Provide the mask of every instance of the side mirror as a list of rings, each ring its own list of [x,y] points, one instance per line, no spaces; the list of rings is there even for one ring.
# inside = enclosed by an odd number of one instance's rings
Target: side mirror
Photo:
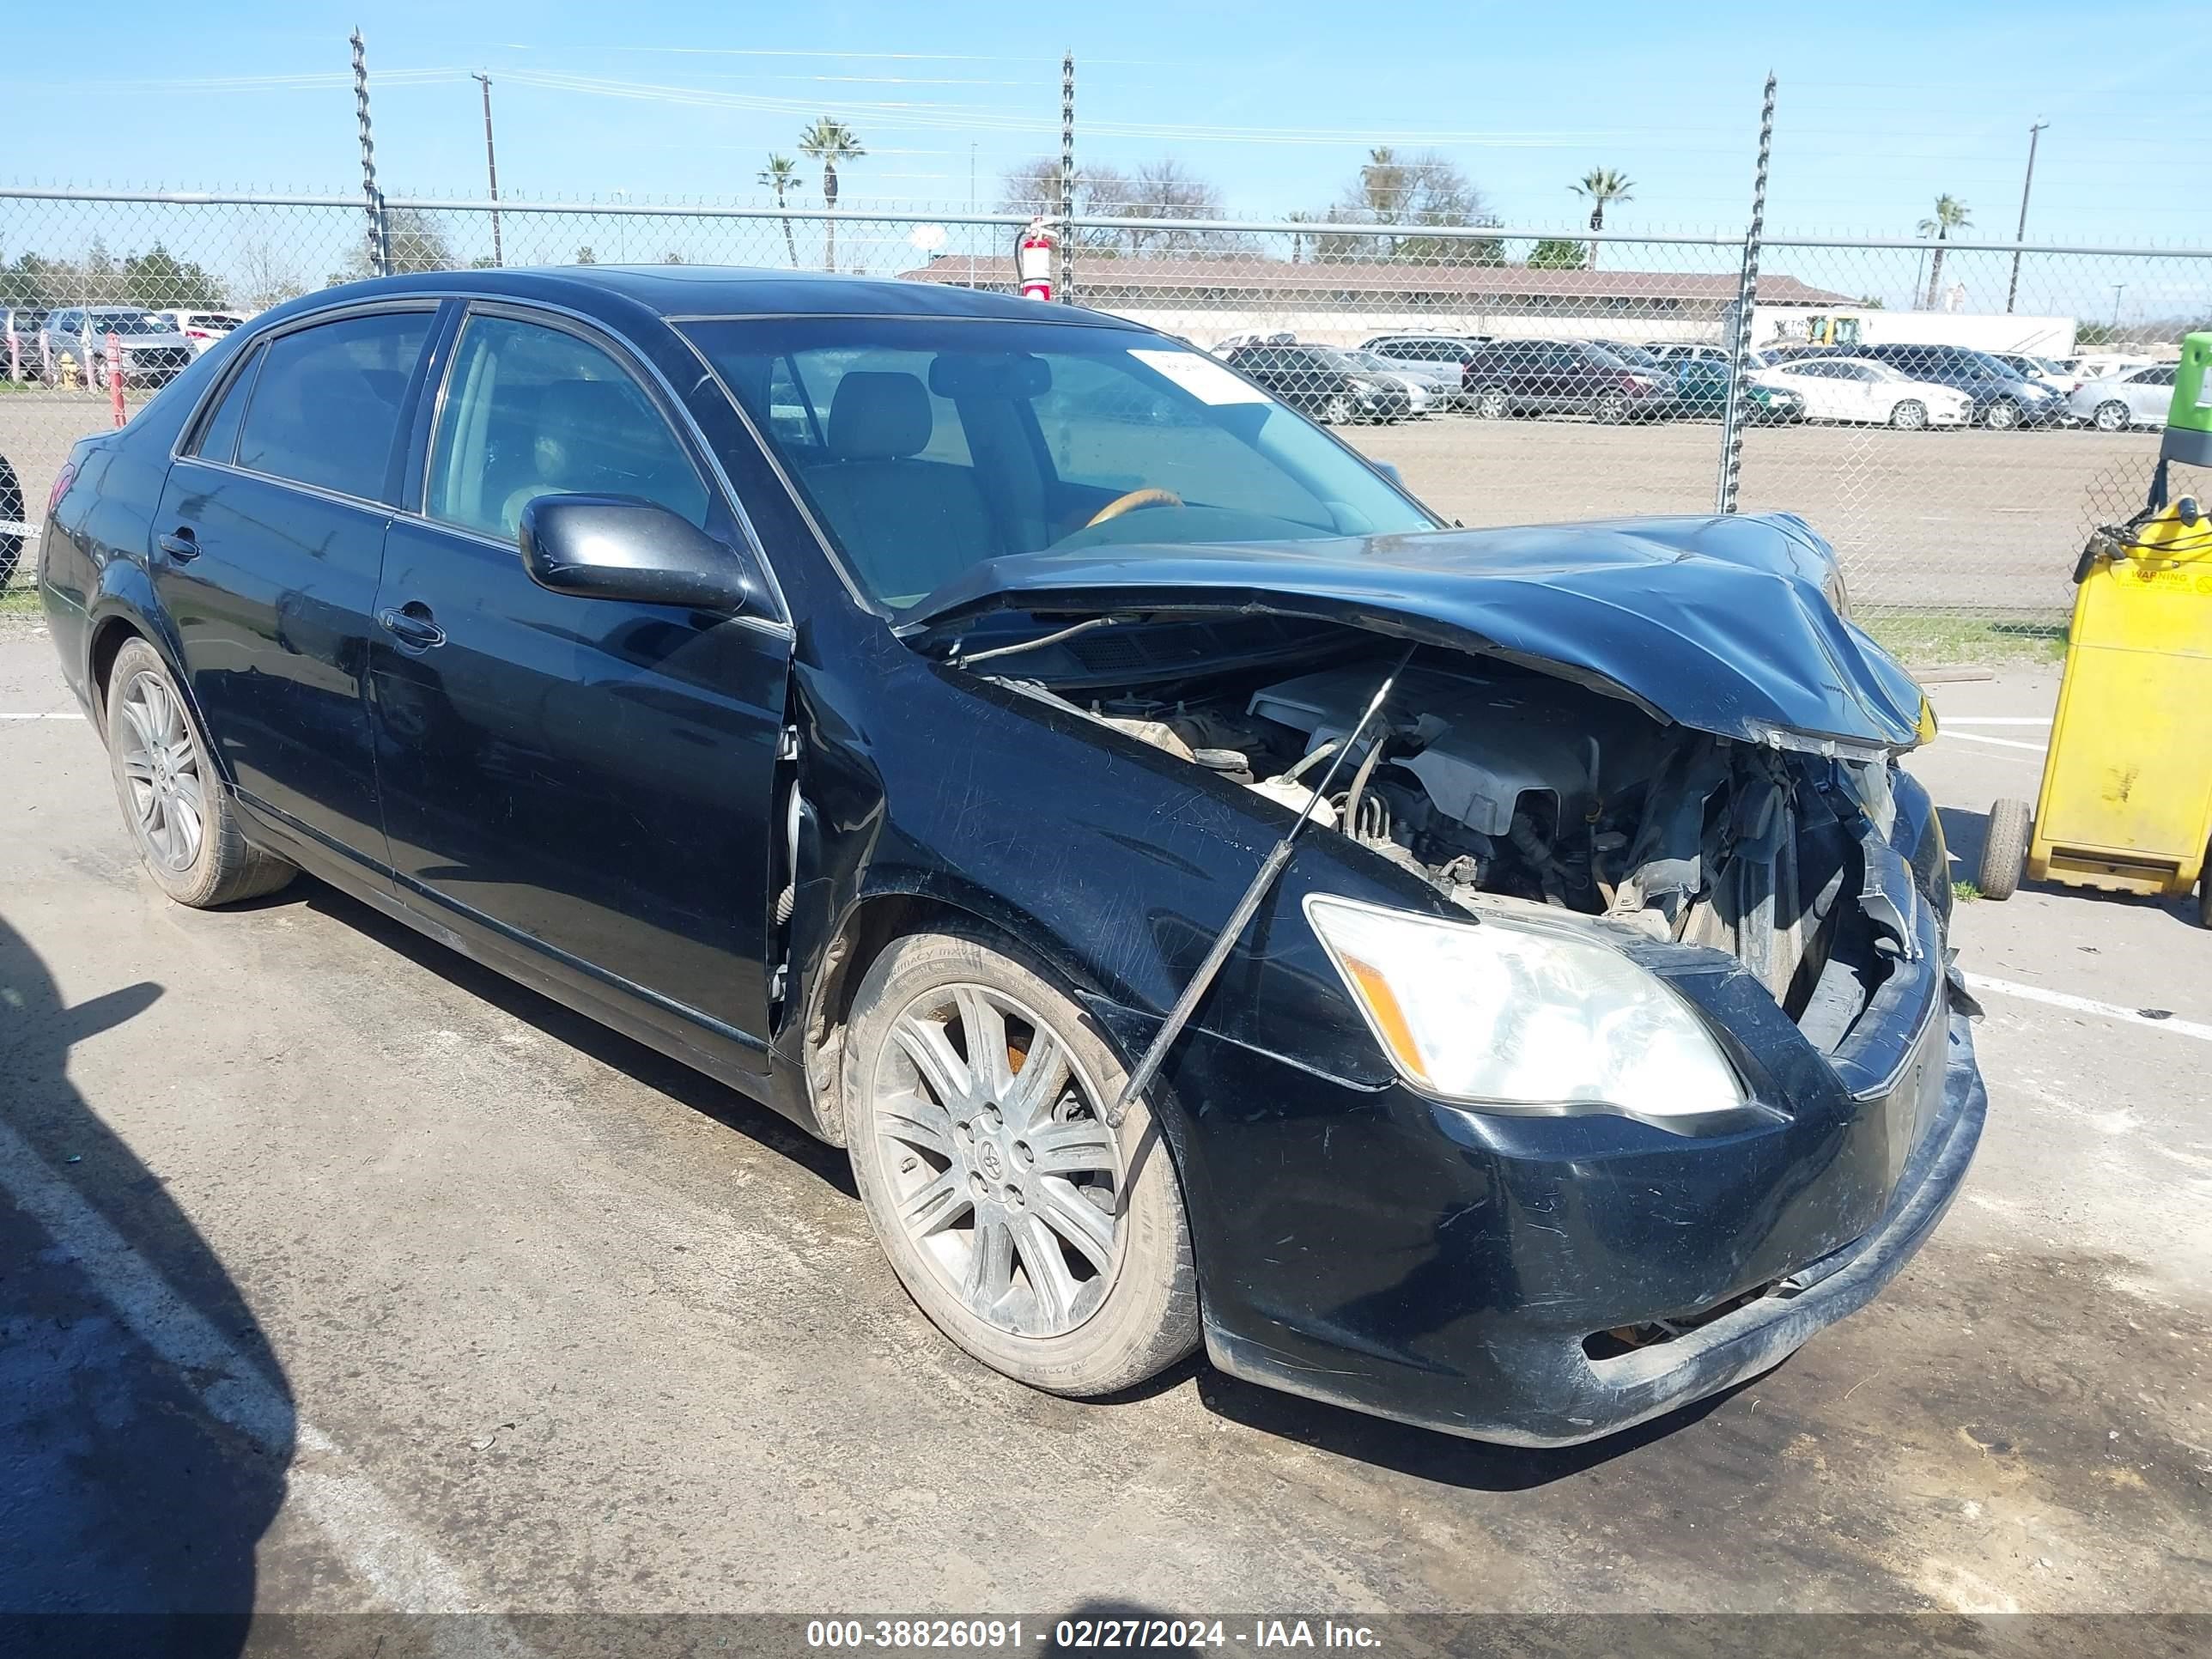
[[[1406,489],[1401,471],[1395,464],[1382,461],[1373,461],[1370,464],[1394,485],[1401,490]]]
[[[733,551],[681,517],[659,505],[629,497],[592,495],[550,495],[530,501],[521,516],[519,541],[525,568],[532,580],[550,591],[577,596],[732,611],[743,609],[751,598],[743,567]]]

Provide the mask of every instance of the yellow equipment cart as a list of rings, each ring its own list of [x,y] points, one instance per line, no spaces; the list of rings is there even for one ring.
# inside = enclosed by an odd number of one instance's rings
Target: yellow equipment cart
[[[2112,891],[2154,895],[2198,893],[2197,919],[2212,927],[2212,521],[2186,496],[2172,507],[2146,512],[2128,526],[2097,532],[2083,554],[2062,685],[2036,808],[2019,799],[1998,800],[1991,810],[1978,880],[1984,896],[2003,900],[2015,890],[2023,865],[2031,878]]]

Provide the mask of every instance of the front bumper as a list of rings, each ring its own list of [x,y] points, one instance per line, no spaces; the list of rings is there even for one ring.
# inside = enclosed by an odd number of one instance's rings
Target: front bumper
[[[1898,1096],[1926,1096],[1918,1136],[1874,1223],[1843,1244],[1820,1248],[1819,1220],[1840,1212],[1814,1197],[1820,1182],[1769,1191],[1765,1208],[1740,1236],[1749,1246],[1739,1269],[1759,1277],[1714,1299],[1730,1309],[1671,1338],[1608,1358],[1592,1358],[1583,1342],[1607,1301],[1623,1310],[1667,1294],[1667,1284],[1715,1285],[1709,1241],[1688,1240],[1677,1261],[1668,1261],[1665,1230],[1698,1226],[1666,1171],[1669,1161],[1712,1158],[1718,1145],[1693,1143],[1674,1152],[1597,1160],[1578,1174],[1602,1188],[1598,1205],[1621,1204],[1661,1223],[1656,1237],[1558,1194],[1535,1230],[1559,1238],[1561,1262],[1545,1264],[1510,1246],[1427,1257],[1390,1291],[1392,1340],[1344,1307],[1271,1330],[1243,1316],[1224,1322],[1209,1302],[1206,1328],[1209,1356],[1224,1371],[1291,1393],[1469,1438],[1528,1446],[1568,1446],[1620,1431],[1770,1370],[1815,1334],[1869,1302],[1923,1243],[1958,1192],[1978,1139],[1988,1105],[1966,1015],[1954,1012],[1929,1022],[1917,1056],[1894,1085]],[[1553,1276],[1564,1265],[1607,1280],[1568,1288]],[[1898,1121],[1886,1098],[1863,1102],[1869,1120]],[[1469,1243],[1482,1237],[1480,1199],[1466,1206]],[[1902,1119],[1916,1117],[1908,1097]]]

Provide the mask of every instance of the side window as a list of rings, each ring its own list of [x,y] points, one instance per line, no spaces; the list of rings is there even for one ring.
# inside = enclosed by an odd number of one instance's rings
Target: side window
[[[204,459],[228,464],[233,460],[245,410],[260,367],[262,349],[256,346],[232,377],[218,403],[206,420],[191,453]]]
[[[703,527],[709,499],[706,486],[658,406],[626,370],[602,349],[563,330],[500,317],[476,315],[466,325],[451,368],[427,479],[427,515],[434,520],[507,540],[517,535],[523,509],[538,496],[560,494],[611,494],[649,500]]]
[[[407,385],[430,331],[434,313],[424,311],[374,313],[310,326],[277,337],[266,346],[239,433],[235,464],[249,470],[370,501],[382,500]]]
[[[2150,386],[2168,386],[2175,384],[2175,370],[2171,367],[2160,366],[2142,369],[2132,377],[2133,383]]]

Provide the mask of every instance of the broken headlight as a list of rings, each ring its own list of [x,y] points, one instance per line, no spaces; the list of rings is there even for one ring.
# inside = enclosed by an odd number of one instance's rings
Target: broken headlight
[[[1308,898],[1304,912],[1394,1066],[1409,1085],[1431,1096],[1487,1109],[1541,1114],[1604,1111],[1675,1129],[1742,1109],[1745,1098],[1735,1073],[1699,1015],[1672,988],[1587,927],[1518,916],[1458,922],[1317,894]]]

